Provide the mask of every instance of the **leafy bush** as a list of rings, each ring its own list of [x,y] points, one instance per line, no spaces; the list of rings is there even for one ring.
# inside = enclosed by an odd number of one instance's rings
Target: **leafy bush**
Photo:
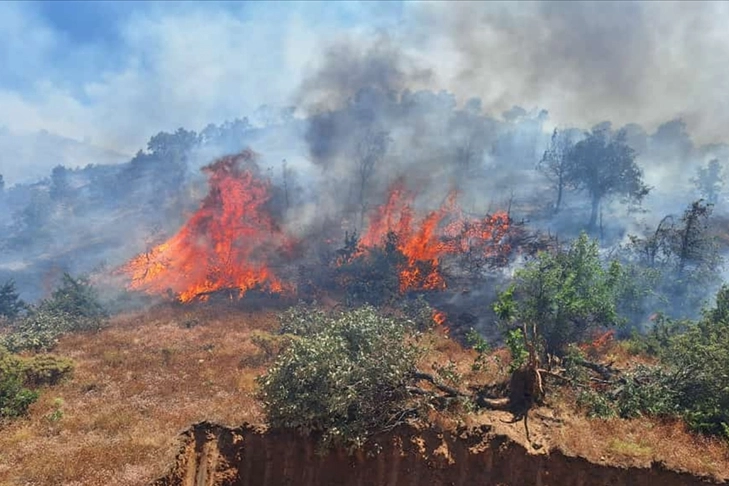
[[[38,397],[38,393],[24,387],[20,376],[16,374],[10,374],[0,373],[0,419],[6,419],[15,418],[26,414],[30,405],[36,401]]]
[[[524,366],[528,358],[529,354],[525,344],[523,333],[521,329],[512,329],[507,331],[506,336],[506,345],[510,352],[511,360],[509,371],[512,372]]]
[[[70,326],[69,322],[71,318],[64,314],[55,312],[41,307],[33,310],[29,315],[17,321],[13,327],[12,332],[4,337],[1,344],[11,351],[16,352],[24,350],[45,350],[53,348],[56,344],[58,339]]]
[[[584,409],[588,417],[597,418],[610,418],[615,416],[616,414],[615,406],[606,395],[590,388],[581,390],[577,398],[577,404]]]
[[[335,278],[339,286],[346,290],[348,303],[352,305],[365,304],[380,305],[390,303],[399,298],[400,292],[399,268],[406,260],[399,250],[396,234],[391,232],[387,236],[382,246],[371,248],[366,251],[361,251],[357,237],[354,235],[345,242],[345,248],[339,251],[339,255],[336,261]]]
[[[305,314],[300,313],[301,309],[286,314],[294,319],[290,322],[284,321],[283,329],[299,336],[285,349],[265,375],[258,379],[261,390],[260,394],[270,425],[277,427],[295,428],[305,433],[320,433],[324,444],[342,444],[357,447],[362,445],[371,434],[397,424],[406,414],[405,402],[408,398],[406,384],[414,372],[417,348],[406,340],[411,323],[384,317],[371,307],[364,307],[359,309],[330,315],[315,311]]]
[[[6,419],[13,418],[24,415],[29,407],[37,398],[39,394],[24,387],[21,360],[17,357],[12,355],[4,348],[0,346],[0,419]]]
[[[634,418],[642,415],[663,416],[677,415],[679,411],[676,404],[676,393],[672,386],[672,375],[660,367],[637,366],[637,367],[624,377],[622,387],[617,390],[616,411],[619,416],[625,418]]]
[[[688,329],[684,334],[673,337],[670,345],[663,357],[663,362],[667,364],[673,375],[673,381],[677,396],[677,404],[690,425],[697,431],[712,434],[725,434],[729,421],[729,287],[724,286],[717,295],[715,308],[704,312],[704,317]]]
[[[404,300],[401,306],[402,313],[411,321],[415,324],[415,328],[419,331],[424,332],[433,328],[435,324],[434,316],[436,311],[426,300],[424,295],[420,294],[413,298],[409,298]]]
[[[539,336],[527,336],[530,340],[537,338],[543,353],[561,355],[568,343],[579,342],[594,328],[621,323],[617,306],[623,282],[622,267],[615,261],[605,268],[599,257],[597,242],[591,240],[583,233],[568,249],[555,252],[542,252],[524,268],[516,272],[514,283],[500,295],[493,308],[503,321],[529,325],[527,329],[535,329]]]
[[[729,287],[724,285],[717,295],[715,308],[704,311],[702,319],[697,322],[664,320],[660,319],[649,335],[638,342],[646,343],[646,347],[661,358],[661,366],[637,366],[614,383],[603,388],[599,393],[591,391],[583,395],[582,402],[590,413],[603,416],[610,413],[625,417],[634,417],[644,414],[657,416],[666,415],[683,417],[691,428],[698,432],[729,437],[729,325]]]
[[[292,334],[298,336],[305,336],[314,334],[322,331],[329,324],[329,316],[323,311],[318,309],[314,306],[309,306],[303,303],[300,303],[279,314],[280,333],[284,334]]]
[[[469,346],[476,351],[477,356],[472,365],[472,370],[476,372],[482,370],[486,364],[488,357],[492,350],[492,349],[487,340],[482,337],[480,333],[473,328],[470,328],[466,335],[466,341]]]

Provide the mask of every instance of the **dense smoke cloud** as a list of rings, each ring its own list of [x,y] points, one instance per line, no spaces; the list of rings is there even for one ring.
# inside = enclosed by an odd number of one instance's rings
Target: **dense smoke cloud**
[[[702,142],[725,141],[724,127],[729,120],[729,100],[724,94],[724,82],[729,74],[729,34],[725,27],[729,19],[729,6],[722,2],[687,3],[679,2],[536,2],[500,3],[460,3],[457,8],[440,4],[420,4],[412,8],[413,41],[423,41],[422,57],[445,61],[437,71],[441,83],[461,95],[480,96],[486,109],[500,112],[515,104],[546,107],[558,123],[589,125],[608,119],[617,124],[637,122],[654,130],[661,122],[680,116],[686,121],[693,136]]]

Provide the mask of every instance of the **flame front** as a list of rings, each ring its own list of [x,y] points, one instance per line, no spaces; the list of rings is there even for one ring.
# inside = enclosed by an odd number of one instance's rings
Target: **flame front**
[[[382,244],[388,234],[395,234],[398,249],[407,260],[400,270],[399,277],[401,293],[410,290],[437,290],[446,288],[446,283],[440,269],[441,260],[447,255],[475,252],[485,257],[508,255],[510,248],[507,243],[502,241],[508,231],[510,220],[508,214],[500,212],[480,220],[465,217],[456,202],[457,194],[452,192],[441,207],[420,218],[416,218],[412,205],[415,196],[405,188],[402,180],[398,180],[391,186],[387,202],[375,210],[370,218],[368,229],[361,241],[364,248],[371,248]]]
[[[269,200],[269,183],[256,177],[252,168],[244,166],[254,157],[251,151],[223,158],[203,169],[209,175],[209,192],[198,210],[173,237],[149,251],[132,259],[123,269],[131,278],[130,289],[144,291],[151,294],[175,294],[183,303],[198,298],[204,299],[212,292],[226,289],[236,291],[240,297],[249,290],[258,288],[275,293],[282,292],[286,286],[274,274],[267,261],[273,249],[286,247],[291,243],[277,226],[264,204]]]

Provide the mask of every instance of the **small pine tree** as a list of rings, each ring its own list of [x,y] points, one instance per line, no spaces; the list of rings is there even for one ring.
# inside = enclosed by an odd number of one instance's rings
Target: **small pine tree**
[[[20,298],[19,294],[16,289],[14,280],[9,280],[0,287],[0,315],[10,319],[16,318],[22,311],[26,309],[26,305]]]

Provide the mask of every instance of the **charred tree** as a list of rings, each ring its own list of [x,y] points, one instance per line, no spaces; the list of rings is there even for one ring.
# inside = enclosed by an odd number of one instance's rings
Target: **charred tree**
[[[367,209],[367,194],[378,163],[383,159],[387,151],[390,140],[388,132],[381,130],[375,130],[370,127],[366,129],[363,135],[356,144],[354,157],[356,162],[356,168],[357,198],[359,210],[359,219],[360,227],[364,227],[364,221]]]

